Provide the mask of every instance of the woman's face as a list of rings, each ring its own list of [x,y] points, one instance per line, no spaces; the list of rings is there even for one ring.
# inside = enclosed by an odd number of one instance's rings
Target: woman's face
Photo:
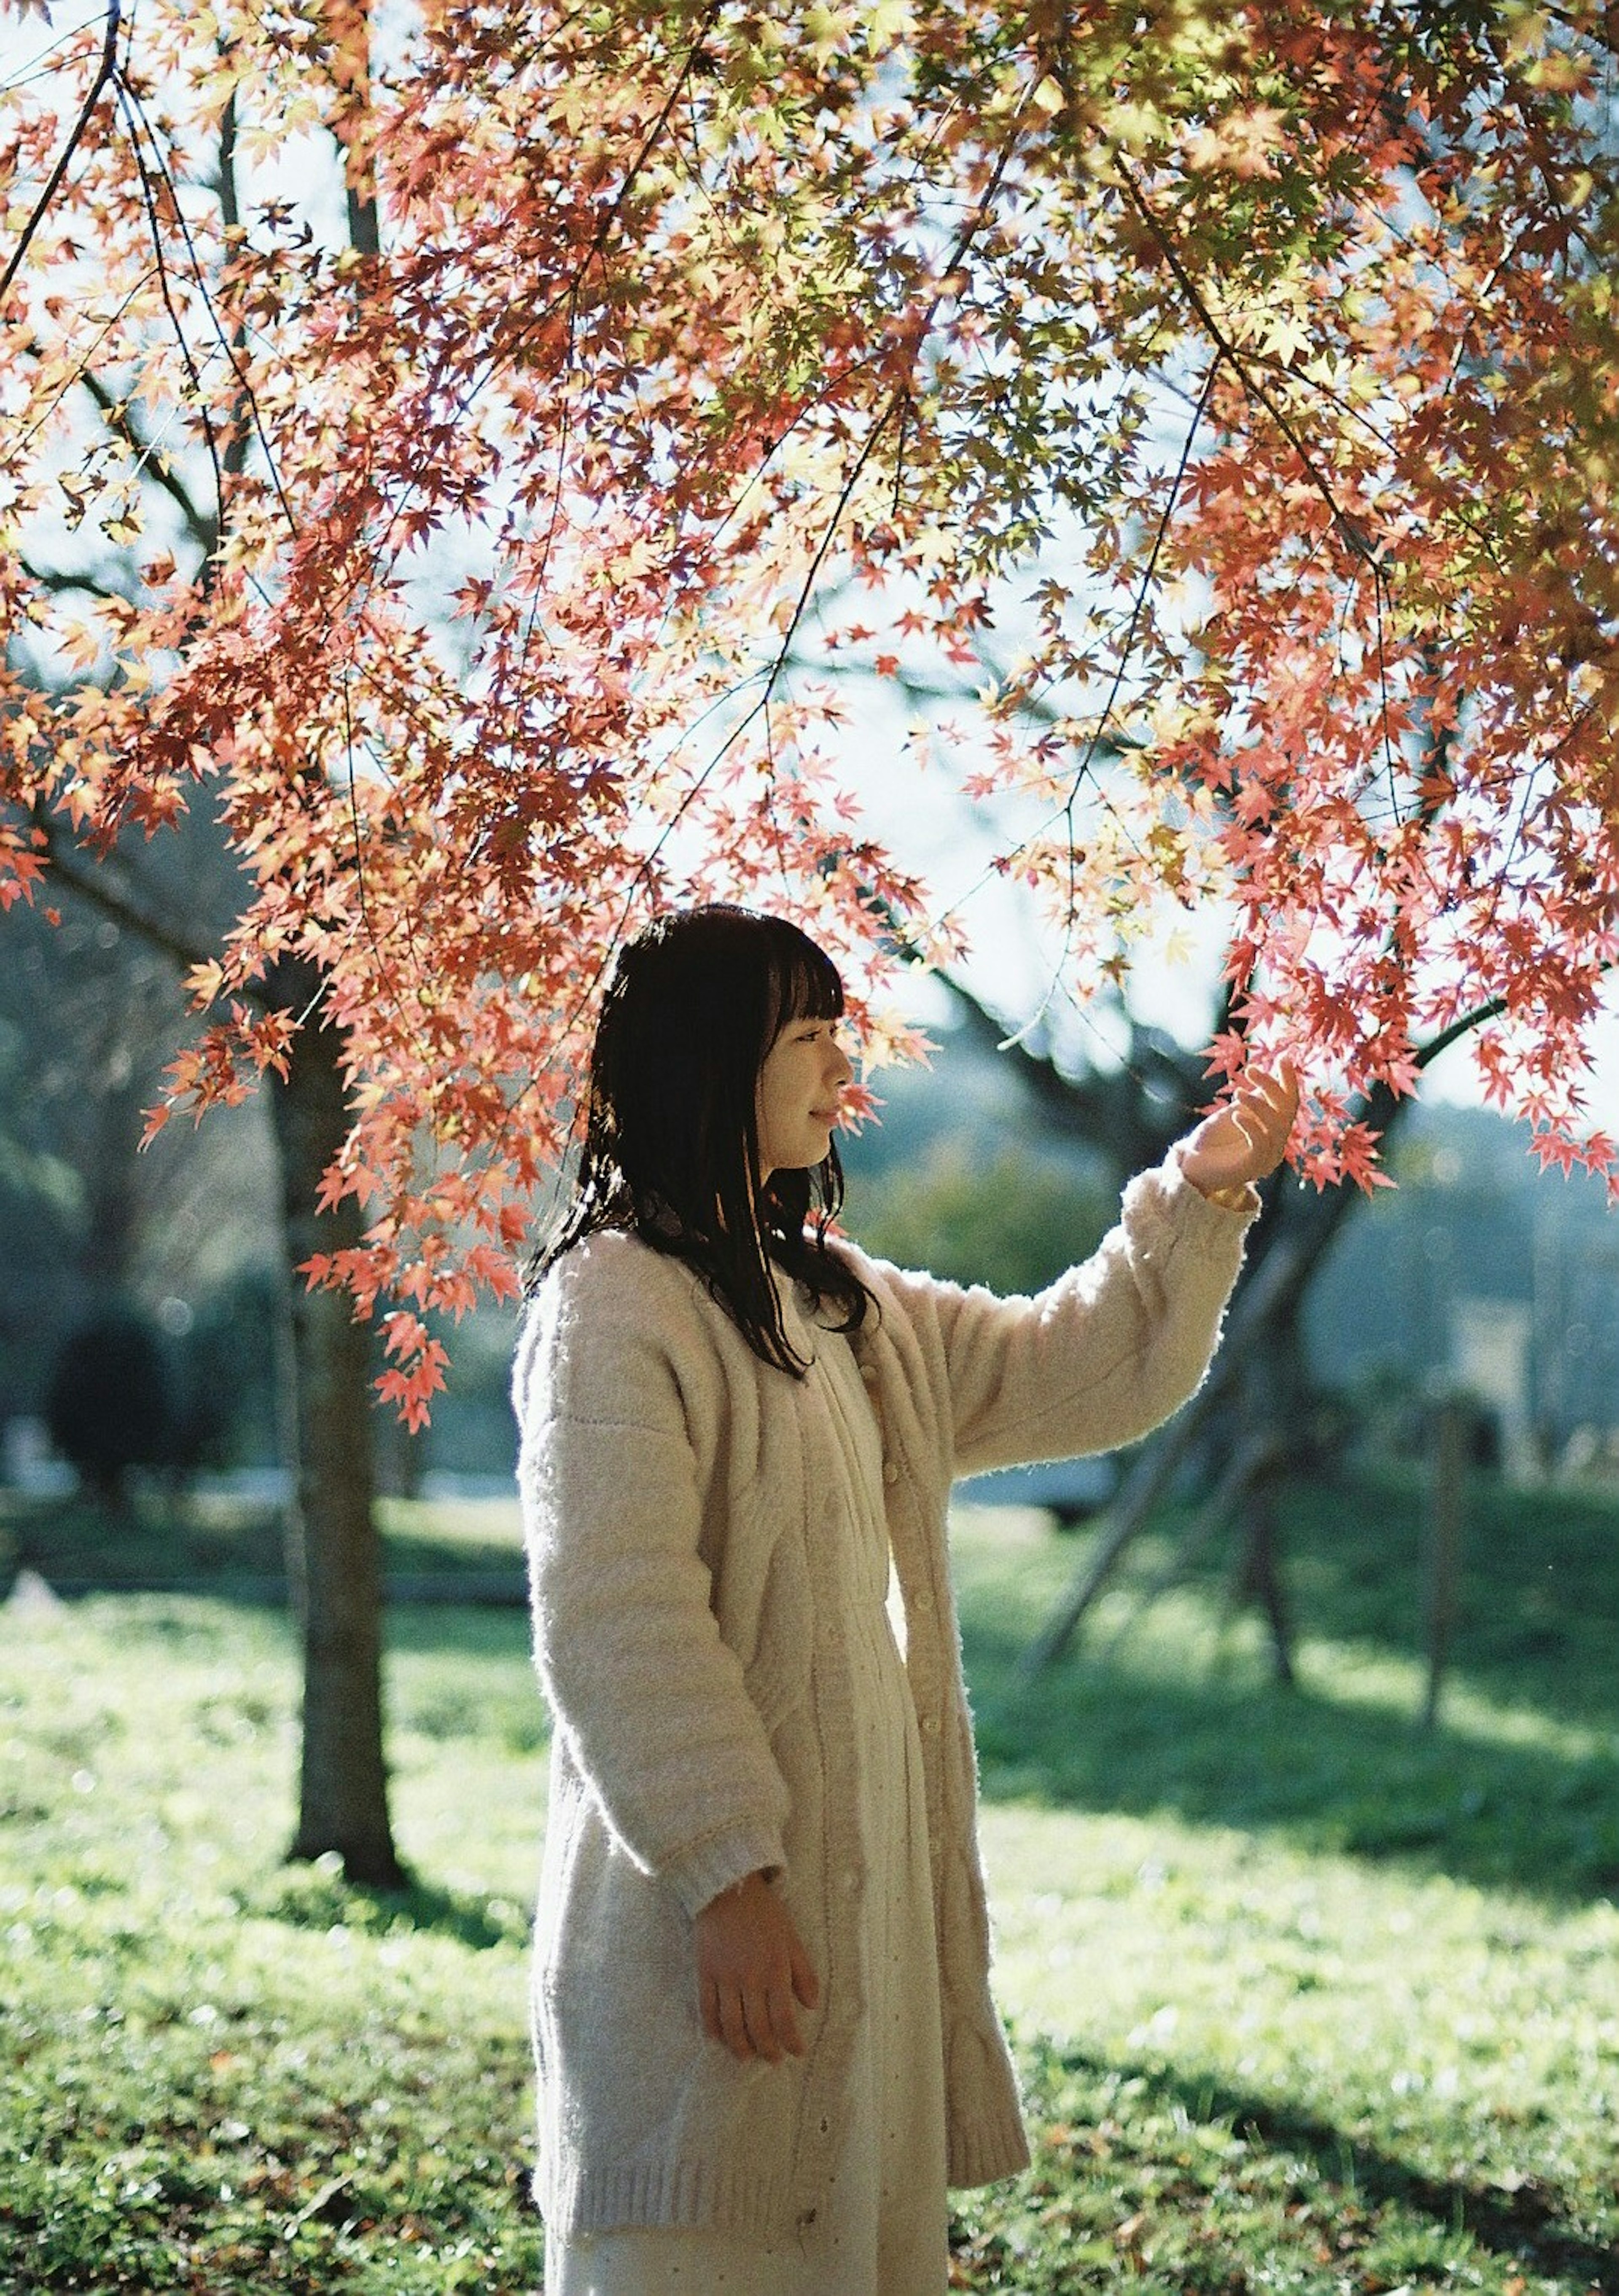
[[[837,1020],[805,1018],[790,1021],[778,1036],[761,1067],[756,1091],[756,1118],[761,1187],[775,1170],[812,1167],[824,1160],[838,1118],[842,1094],[854,1075]]]

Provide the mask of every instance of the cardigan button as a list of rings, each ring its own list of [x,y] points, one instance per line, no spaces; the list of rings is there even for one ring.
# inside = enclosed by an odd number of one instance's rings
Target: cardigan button
[[[876,1383],[879,1376],[877,1365],[868,1361],[860,1365],[860,1376],[868,1385]]]
[[[892,1486],[898,1482],[900,1472],[897,1464],[891,1458],[884,1461],[883,1471],[883,1477],[886,1484]]]

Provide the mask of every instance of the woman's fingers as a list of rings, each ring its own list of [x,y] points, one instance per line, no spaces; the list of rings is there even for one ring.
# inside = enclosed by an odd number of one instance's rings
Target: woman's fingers
[[[1296,1118],[1298,1101],[1297,1077],[1290,1063],[1285,1062],[1278,1073],[1255,1072],[1245,1078],[1229,1109],[1231,1121],[1253,1153],[1269,1157],[1272,1166],[1280,1160]]]
[[[1261,1072],[1245,1078],[1233,1101],[1233,1109],[1269,1125],[1290,1124],[1296,1111],[1297,1087],[1290,1074],[1273,1075]]]
[[[748,2062],[754,2054],[753,2043],[748,2032],[742,1996],[739,1988],[722,1986],[719,1991],[719,2007],[720,2039],[739,2062]]]
[[[704,2003],[703,2020],[706,2032],[726,2046],[740,2062],[759,2057],[774,2065],[786,2055],[803,2055],[804,2046],[793,2003],[794,1988],[783,1970],[779,1982],[713,1988]]]
[[[699,2007],[701,2021],[707,2036],[718,2044],[725,2045],[725,2037],[720,2012],[720,1990],[716,1982],[707,1981],[701,1987]]]
[[[792,1989],[798,2002],[807,2009],[815,2009],[819,1999],[818,1978],[795,1927],[790,1930],[789,1942]]]
[[[705,2031],[742,2063],[761,2058],[773,2064],[805,2052],[795,2002],[812,2008],[818,1998],[818,1984],[797,1929],[781,1900],[761,1875],[748,1877],[715,1898],[697,1915],[695,1924],[700,2017]]]
[[[762,1985],[756,1985],[742,1993],[742,2004],[750,2054],[761,2057],[773,2063],[780,2062],[781,2052],[775,2033],[769,1991]]]
[[[804,2046],[798,2029],[793,1998],[793,1989],[789,1972],[783,1969],[779,1984],[772,1988],[768,2005],[775,2048],[772,2062],[779,2062],[782,2055],[798,2056],[804,2054]]]
[[[1207,1193],[1239,1187],[1265,1177],[1283,1160],[1296,1116],[1298,1102],[1298,1079],[1291,1062],[1283,1062],[1275,1073],[1255,1070],[1246,1074],[1227,1103],[1209,1116],[1190,1135],[1182,1152],[1182,1169],[1193,1184]]]
[[[1279,1130],[1284,1143],[1296,1118],[1299,1100],[1299,1088],[1296,1070],[1291,1062],[1284,1060],[1277,1072],[1261,1072],[1252,1080],[1256,1102],[1273,1128]]]

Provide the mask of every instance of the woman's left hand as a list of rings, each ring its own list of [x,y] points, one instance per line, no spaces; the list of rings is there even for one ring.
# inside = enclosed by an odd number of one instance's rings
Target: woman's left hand
[[[1296,1074],[1291,1063],[1284,1061],[1278,1072],[1248,1071],[1230,1102],[1205,1119],[1185,1140],[1179,1158],[1183,1174],[1204,1195],[1221,1200],[1235,1196],[1277,1168],[1283,1158],[1297,1112],[1299,1095]]]

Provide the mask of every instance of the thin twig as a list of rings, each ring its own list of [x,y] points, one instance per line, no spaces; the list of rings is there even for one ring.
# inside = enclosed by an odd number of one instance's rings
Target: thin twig
[[[201,396],[200,378],[170,299],[156,209],[135,122],[150,139],[159,178],[168,191],[181,241],[190,261],[193,282],[216,338],[241,394],[237,404],[247,406],[265,458],[266,474],[290,535],[297,539],[298,523],[285,492],[249,379],[216,309],[199,255],[179,200],[178,190],[164,157],[161,144],[138,96],[121,78],[118,84],[119,99],[132,127],[131,140],[150,221],[159,269],[159,285],[182,357],[197,390],[200,416],[219,494],[219,528],[224,531],[225,488],[210,419]]]
[[[136,456],[136,475],[148,472],[176,504],[192,535],[208,555],[217,545],[218,523],[198,505],[190,491],[175,469],[159,456],[158,441],[145,439],[125,403],[119,401],[93,369],[86,367],[77,378],[95,404],[108,427]]]
[[[121,0],[108,0],[106,24],[102,52],[95,75],[76,122],[56,165],[28,220],[4,275],[0,275],[0,305],[9,291],[36,234],[49,209],[102,94],[116,72],[116,44],[120,25]]]
[[[116,83],[116,94],[130,132],[130,145],[140,184],[143,206],[156,259],[159,293],[185,372],[194,393],[204,440],[215,480],[217,504],[216,533],[223,518],[225,492],[224,476],[201,380],[171,294],[156,194],[142,146],[141,131],[145,123],[138,104],[120,78]],[[163,164],[159,147],[157,156],[160,174],[177,211],[178,201]]]
[[[1218,321],[1139,184],[1127,160],[1116,151],[1113,158],[1129,197],[1159,250],[1169,270],[1221,357],[1227,362],[1247,392],[1264,408],[1293,449],[1311,483],[1331,512],[1337,532],[1353,554],[1375,570],[1381,564],[1382,551],[1340,506],[1323,472],[1277,399],[1241,356]]]

